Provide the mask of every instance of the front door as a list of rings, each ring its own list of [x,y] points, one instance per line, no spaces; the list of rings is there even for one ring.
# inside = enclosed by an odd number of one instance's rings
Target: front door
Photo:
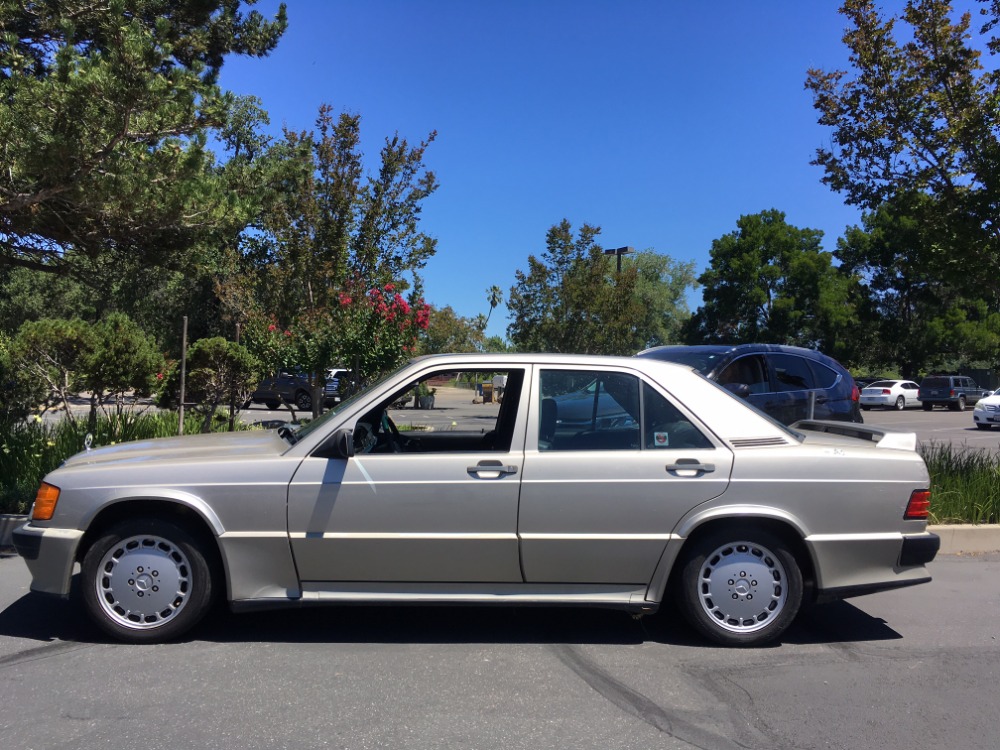
[[[356,455],[350,459],[311,457],[304,461],[289,486],[288,521],[291,546],[302,582],[521,582],[517,534],[518,495],[522,469],[525,420],[520,395],[525,371],[504,369],[509,381],[502,404],[482,403],[460,423],[449,416],[449,404],[471,405],[476,391],[456,373],[428,373],[424,381],[435,378],[435,410],[446,427],[420,431],[408,429],[419,422],[406,393],[396,394],[362,413],[354,424]],[[426,382],[414,385],[414,393],[432,389]]]

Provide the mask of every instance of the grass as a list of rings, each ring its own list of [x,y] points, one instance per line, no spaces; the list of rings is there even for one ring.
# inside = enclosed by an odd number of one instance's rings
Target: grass
[[[1000,524],[1000,455],[984,450],[957,449],[950,444],[933,443],[921,446],[920,451],[927,465],[931,479],[931,523],[944,524],[970,523],[975,524]]]
[[[50,423],[30,419],[26,422],[16,423],[0,431],[0,513],[26,513],[33,501],[40,482],[45,475],[56,468],[67,458],[83,450],[88,429],[85,420],[75,425],[67,420]],[[171,412],[145,413],[126,412],[120,415],[99,416],[93,435],[92,446],[96,447],[137,440],[177,435],[178,415]],[[197,414],[187,414],[185,420],[185,433],[199,433],[203,417]],[[228,426],[226,420],[216,421],[216,427],[224,430]]]

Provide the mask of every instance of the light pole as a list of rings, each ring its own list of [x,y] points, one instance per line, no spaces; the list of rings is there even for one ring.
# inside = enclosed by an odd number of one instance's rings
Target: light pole
[[[634,252],[634,247],[630,246],[621,247],[610,249],[606,249],[602,252],[607,255],[617,255],[617,272],[620,273],[622,268],[622,255]]]

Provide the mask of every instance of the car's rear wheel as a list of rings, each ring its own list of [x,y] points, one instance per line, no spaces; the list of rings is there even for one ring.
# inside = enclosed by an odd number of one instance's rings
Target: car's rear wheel
[[[960,412],[965,411],[966,405],[966,400],[964,396],[959,396],[959,397],[953,408],[955,410]]]
[[[764,531],[724,529],[694,540],[683,560],[679,578],[679,604],[681,611],[693,627],[706,638],[725,645],[744,646],[759,646],[778,638],[794,620],[802,601],[803,585],[801,572],[794,556],[780,539]]]
[[[100,628],[117,639],[134,643],[162,642],[180,636],[201,620],[211,606],[214,590],[211,568],[197,541],[184,529],[172,523],[157,519],[141,519],[121,522],[108,529],[89,547],[82,564],[83,600],[89,615]]]
[[[924,402],[926,403],[921,404],[924,411],[932,411],[933,407],[933,404]]]
[[[295,402],[299,409],[304,411],[308,411],[312,409],[312,399],[309,393],[305,391],[298,391],[295,395]]]
[[[862,405],[860,408],[862,409],[860,410],[867,411],[871,409],[869,408],[871,407]]]
[[[898,396],[895,402],[895,409],[899,411],[904,410],[905,406],[905,399],[903,395]]]

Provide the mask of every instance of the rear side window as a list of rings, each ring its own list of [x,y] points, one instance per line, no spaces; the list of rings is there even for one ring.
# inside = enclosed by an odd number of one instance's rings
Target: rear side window
[[[791,391],[808,390],[814,387],[814,381],[808,363],[804,358],[787,354],[772,354],[768,356],[774,371],[777,391]]]
[[[951,386],[950,380],[948,377],[932,376],[924,379],[921,383],[920,387],[925,388],[950,388]]]
[[[713,447],[709,440],[671,403],[648,384],[643,382],[643,443],[645,449],[708,449]]]
[[[814,377],[815,387],[825,389],[833,387],[837,381],[839,376],[838,372],[818,362],[810,361],[808,363],[812,371]]]

